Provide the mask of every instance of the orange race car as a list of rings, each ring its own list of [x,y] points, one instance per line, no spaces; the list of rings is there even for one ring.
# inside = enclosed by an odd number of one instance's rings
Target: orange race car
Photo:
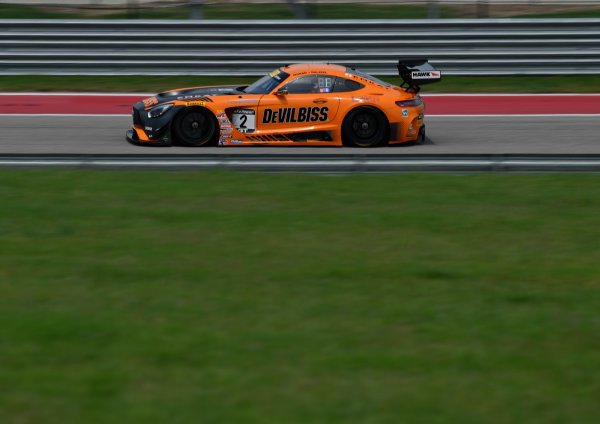
[[[330,64],[297,64],[283,66],[248,86],[222,86],[189,88],[163,92],[133,105],[133,128],[127,132],[127,139],[134,144],[159,145],[180,144],[190,146],[276,145],[347,146],[369,147],[406,142],[421,143],[425,140],[424,103],[418,93],[420,85],[439,81],[442,75],[424,59],[398,61],[398,70],[404,82],[400,87],[392,85],[352,68]]]

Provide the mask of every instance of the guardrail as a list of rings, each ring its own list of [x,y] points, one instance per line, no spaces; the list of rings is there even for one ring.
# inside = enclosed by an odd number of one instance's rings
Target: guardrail
[[[352,66],[377,75],[397,75],[395,63],[399,57],[424,57],[447,74],[463,75],[550,74],[600,74],[600,19],[478,19],[473,20],[314,20],[266,21],[236,21],[200,20],[196,21],[18,20],[0,20],[0,74],[93,75],[223,75],[250,76],[260,75],[286,63],[307,62],[329,62]]]
[[[600,155],[409,155],[341,154],[283,155],[216,154],[186,155],[31,155],[12,154],[14,155],[0,155],[0,168],[77,168],[195,170],[222,169],[243,171],[274,172],[343,173],[450,172],[600,172]]]

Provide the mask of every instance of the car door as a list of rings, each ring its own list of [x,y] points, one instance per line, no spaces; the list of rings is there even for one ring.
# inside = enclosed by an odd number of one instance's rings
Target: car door
[[[311,74],[297,77],[275,91],[265,95],[260,99],[256,124],[258,130],[265,131],[311,131],[330,124],[334,119],[339,107],[339,94],[333,92],[333,86],[337,77],[323,74]]]

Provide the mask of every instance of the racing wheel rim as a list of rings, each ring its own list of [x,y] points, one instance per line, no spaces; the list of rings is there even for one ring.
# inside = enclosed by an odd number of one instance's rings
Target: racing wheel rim
[[[195,140],[200,140],[205,137],[207,130],[208,125],[207,120],[203,114],[197,112],[193,112],[185,115],[181,123],[182,134],[187,138]]]
[[[352,129],[354,133],[358,138],[363,140],[372,138],[377,131],[377,121],[374,116],[371,112],[362,112],[356,115],[352,123]]]

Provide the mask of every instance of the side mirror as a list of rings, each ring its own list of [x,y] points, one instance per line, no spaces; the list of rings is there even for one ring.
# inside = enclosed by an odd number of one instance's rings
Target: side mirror
[[[274,94],[278,96],[283,96],[288,94],[288,90],[285,88],[281,88],[281,89],[275,92]]]

